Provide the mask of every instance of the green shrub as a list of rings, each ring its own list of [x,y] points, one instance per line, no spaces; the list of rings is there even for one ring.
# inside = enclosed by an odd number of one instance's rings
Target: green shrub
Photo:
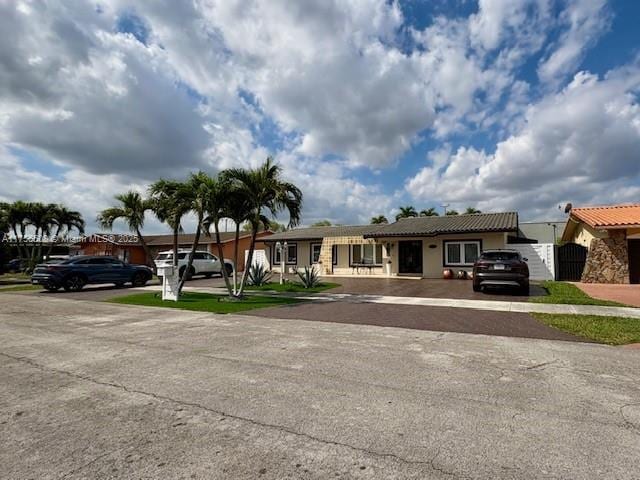
[[[262,264],[258,264],[254,263],[249,269],[249,285],[256,286],[262,286],[269,282],[271,278],[271,274]]]
[[[297,274],[305,288],[314,288],[320,284],[320,277],[318,272],[315,268],[305,267],[303,271],[297,271]]]

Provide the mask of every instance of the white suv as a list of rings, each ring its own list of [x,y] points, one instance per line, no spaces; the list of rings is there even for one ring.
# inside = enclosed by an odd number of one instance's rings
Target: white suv
[[[206,251],[195,251],[192,266],[187,278],[188,279],[195,275],[203,275],[208,279],[214,274],[222,275],[221,264],[218,258]],[[172,266],[173,262],[173,250],[160,252],[155,260],[156,267]],[[188,261],[188,256],[191,250],[178,250],[178,265],[180,277],[182,276],[187,265]],[[228,275],[231,276],[233,272],[233,262],[225,258],[224,263]]]

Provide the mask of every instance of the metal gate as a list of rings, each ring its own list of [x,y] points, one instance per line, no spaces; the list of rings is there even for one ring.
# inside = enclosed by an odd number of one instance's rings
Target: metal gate
[[[557,256],[558,268],[558,280],[573,281],[580,281],[585,266],[588,250],[586,247],[573,243],[568,243],[559,247]]]

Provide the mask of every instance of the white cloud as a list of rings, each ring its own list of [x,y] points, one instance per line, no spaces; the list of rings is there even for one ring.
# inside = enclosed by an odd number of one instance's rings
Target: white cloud
[[[561,35],[548,57],[543,60],[538,68],[538,75],[542,81],[556,84],[567,75],[575,71],[587,50],[609,28],[611,21],[611,15],[607,6],[607,0],[572,0],[560,16],[560,25],[566,29]]]
[[[610,72],[604,79],[581,71],[561,93],[548,96],[528,108],[525,117],[526,122],[521,130],[498,144],[495,153],[491,154],[471,148],[460,147],[456,152],[441,149],[430,156],[431,163],[406,183],[407,191],[416,199],[441,199],[459,204],[473,204],[485,209],[515,208],[533,215],[551,213],[549,206],[569,201],[575,204],[612,201],[633,200],[640,190],[637,186],[640,175],[640,106],[637,101],[640,90],[640,67],[635,65]]]

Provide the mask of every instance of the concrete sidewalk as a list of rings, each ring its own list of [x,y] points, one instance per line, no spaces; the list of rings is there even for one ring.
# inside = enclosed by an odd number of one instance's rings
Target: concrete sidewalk
[[[343,293],[339,294],[330,293],[302,294],[268,291],[254,292],[248,291],[247,294],[274,295],[296,298],[304,298],[309,300],[336,301],[358,303],[369,303],[460,308],[482,310],[527,313],[572,314],[640,318],[640,309],[631,307],[611,307],[587,305],[549,304],[522,302],[472,300],[412,297],[352,294]],[[191,291],[205,293],[226,294],[226,289],[218,288],[185,287],[185,291]],[[149,290],[158,290],[158,288],[145,287]]]

